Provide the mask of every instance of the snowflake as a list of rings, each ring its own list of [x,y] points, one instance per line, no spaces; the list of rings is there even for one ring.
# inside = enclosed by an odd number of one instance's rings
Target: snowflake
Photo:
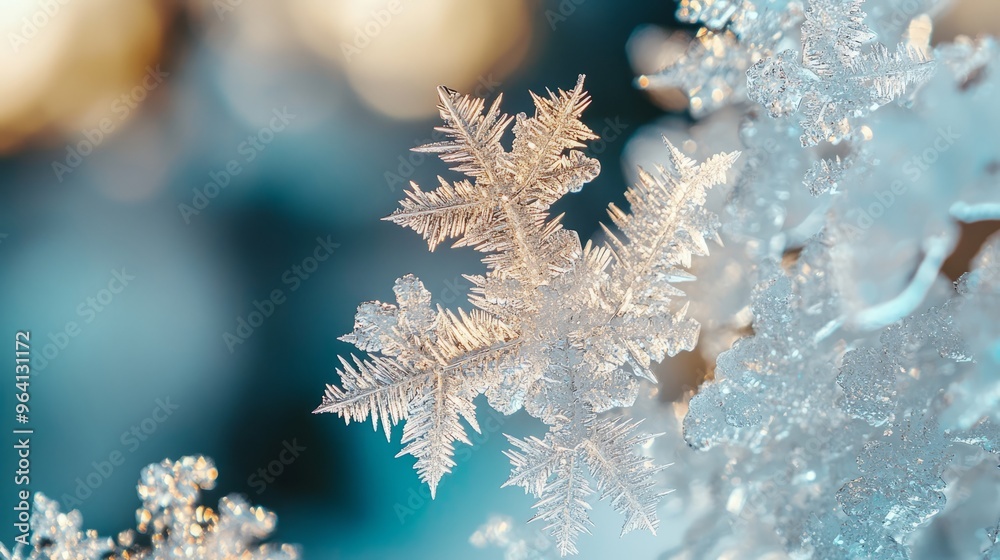
[[[141,560],[165,559],[226,560],[237,558],[248,560],[295,560],[301,557],[296,547],[285,544],[259,544],[273,532],[276,525],[276,516],[264,508],[251,506],[245,499],[235,494],[221,498],[217,511],[197,504],[201,491],[214,488],[217,472],[211,460],[204,457],[187,456],[177,461],[166,460],[143,469],[137,489],[144,506],[137,511],[138,533],[150,536],[151,548],[137,544],[137,534],[130,530],[120,533],[116,540],[99,537],[95,531],[81,531],[82,517],[78,511],[60,513],[58,503],[39,493],[35,494],[31,519],[32,551],[20,546],[12,552],[0,545],[0,554],[7,560],[98,560],[118,558]]]
[[[432,250],[447,239],[483,252],[488,274],[472,276],[471,314],[431,308],[431,295],[413,275],[396,282],[396,305],[372,302],[359,306],[353,333],[343,338],[372,355],[369,359],[342,360],[341,387],[329,386],[318,412],[334,412],[349,422],[370,418],[389,435],[392,426],[405,420],[402,454],[414,455],[419,476],[434,491],[442,476],[454,467],[454,444],[469,442],[462,420],[478,432],[473,399],[483,393],[492,407],[508,415],[522,408],[549,426],[546,438],[512,439],[510,484],[521,486],[538,498],[536,519],[546,522],[561,554],[575,553],[575,538],[590,525],[587,498],[597,491],[626,516],[625,531],[657,528],[655,477],[658,468],[633,450],[651,437],[635,433],[636,423],[598,416],[612,408],[631,406],[637,397],[639,379],[655,380],[650,365],[695,346],[700,326],[687,316],[682,292],[673,284],[694,279],[685,269],[693,256],[708,255],[708,241],[717,241],[718,217],[704,208],[707,188],[723,182],[738,153],[721,154],[698,164],[667,142],[672,167],[640,172],[639,182],[627,191],[630,213],[611,205],[609,212],[620,234],[605,228],[607,242],[582,246],[577,235],[547,215],[552,203],[596,177],[600,164],[579,151],[594,135],[579,119],[589,102],[581,77],[574,89],[534,97],[535,115],[501,115],[499,99],[486,109],[484,102],[440,87],[440,111],[447,140],[417,149],[436,154],[468,178],[425,192],[415,183],[400,208],[386,219],[421,233]],[[500,141],[512,122],[515,140],[507,152]]]

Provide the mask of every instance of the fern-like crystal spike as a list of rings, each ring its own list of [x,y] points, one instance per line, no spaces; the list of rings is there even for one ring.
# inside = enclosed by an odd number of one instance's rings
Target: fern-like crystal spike
[[[455,314],[430,308],[430,294],[413,275],[398,279],[395,288],[398,305],[369,302],[359,306],[354,332],[341,338],[369,352],[380,354],[367,361],[354,358],[355,367],[342,358],[343,369],[338,371],[344,388],[329,386],[317,412],[332,412],[344,417],[347,422],[366,420],[370,415],[376,428],[380,422],[388,439],[392,426],[406,418],[403,441],[408,444],[399,455],[410,454],[417,458],[416,470],[434,494],[441,477],[453,467],[454,441],[470,444],[460,419],[465,420],[478,432],[472,399],[479,393],[472,378],[464,372],[449,368],[455,361],[472,356],[475,352],[509,340],[513,334],[504,325],[481,312]],[[471,370],[485,362],[470,362],[465,365]]]
[[[401,208],[385,219],[415,230],[427,240],[432,251],[443,240],[454,238],[457,246],[471,246],[480,251],[493,254],[487,262],[491,268],[506,276],[535,283],[543,283],[576,257],[579,244],[575,236],[561,230],[557,221],[549,222],[547,212],[549,206],[568,192],[577,190],[599,174],[599,163],[575,150],[584,146],[581,142],[597,137],[578,119],[591,100],[584,91],[582,77],[570,92],[560,90],[545,97],[533,95],[536,109],[534,116],[516,115],[514,149],[509,153],[503,149],[500,139],[514,118],[499,113],[499,97],[484,114],[484,100],[462,95],[447,88],[439,88],[439,109],[446,126],[438,128],[449,139],[416,148],[420,152],[436,153],[456,171],[465,174],[475,182],[460,181],[452,185],[439,178],[440,187],[425,193],[414,183]]]
[[[643,528],[654,533],[659,523],[655,509],[661,493],[656,492],[654,475],[661,469],[648,460],[635,454],[634,449],[655,436],[632,433],[639,423],[621,419],[598,419],[594,414],[587,414],[581,425],[558,426],[543,439],[531,438],[524,440],[508,436],[511,443],[517,450],[506,452],[514,469],[504,486],[517,485],[540,500],[534,506],[538,512],[532,520],[544,521],[562,555],[576,553],[575,540],[580,533],[589,533],[590,521],[587,497],[594,493],[588,481],[587,472],[595,479],[602,499],[609,498],[613,507],[627,517],[621,534]]]

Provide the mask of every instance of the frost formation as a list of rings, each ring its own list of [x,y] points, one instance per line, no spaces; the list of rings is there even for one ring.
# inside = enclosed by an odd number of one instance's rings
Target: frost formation
[[[736,38],[711,50],[713,61],[737,61],[747,69],[742,76],[688,56],[648,80],[651,88],[679,85],[662,77],[712,74],[708,92],[688,89],[691,115],[702,120],[690,129],[660,125],[656,130],[704,155],[722,147],[742,149],[744,164],[733,188],[709,207],[723,217],[719,232],[727,248],[695,263],[696,280],[686,291],[702,330],[702,350],[709,365],[709,380],[669,410],[642,409],[647,424],[666,434],[653,443],[653,456],[677,462],[660,476],[676,491],[663,507],[681,513],[662,517],[684,533],[661,558],[970,559],[999,558],[1000,491],[1000,234],[987,239],[965,275],[953,284],[944,277],[941,266],[959,242],[959,224],[1000,219],[1000,145],[993,139],[1000,121],[1000,51],[992,37],[966,38],[931,47],[932,17],[948,3],[942,0],[809,0],[801,2],[681,0],[677,16],[704,25],[695,41],[742,23],[741,37],[767,36],[773,45]]]
[[[455,443],[469,444],[464,423],[478,432],[473,399],[483,393],[492,407],[508,415],[522,408],[549,426],[544,438],[510,438],[512,473],[506,484],[520,486],[537,498],[535,519],[544,522],[561,555],[576,553],[577,536],[588,531],[591,494],[606,498],[626,517],[623,533],[636,529],[657,530],[657,467],[635,449],[652,437],[638,432],[638,422],[601,413],[635,402],[640,379],[655,381],[651,367],[669,355],[694,348],[700,326],[688,317],[683,293],[676,284],[694,279],[686,270],[693,256],[708,255],[708,242],[718,242],[719,217],[704,208],[708,188],[723,182],[738,153],[725,153],[697,163],[667,141],[670,165],[640,172],[638,183],[627,190],[630,212],[611,206],[609,213],[619,232],[605,228],[606,242],[582,245],[576,233],[565,229],[547,211],[564,194],[576,191],[599,174],[600,164],[580,151],[595,135],[579,119],[589,102],[581,78],[572,90],[532,96],[536,114],[502,115],[499,98],[492,104],[440,87],[439,94],[445,141],[416,148],[436,155],[467,178],[452,182],[439,178],[438,188],[426,192],[414,183],[398,210],[386,219],[422,234],[431,250],[446,240],[481,251],[488,273],[471,277],[473,311],[456,313],[431,306],[431,295],[412,274],[399,279],[394,287],[397,303],[366,302],[359,307],[353,332],[342,338],[369,354],[368,359],[342,359],[341,386],[329,385],[318,412],[333,412],[350,422],[370,419],[389,436],[392,426],[405,420],[401,455],[413,455],[418,475],[434,492],[443,475],[452,470]],[[500,140],[513,124],[513,149],[506,151]]]

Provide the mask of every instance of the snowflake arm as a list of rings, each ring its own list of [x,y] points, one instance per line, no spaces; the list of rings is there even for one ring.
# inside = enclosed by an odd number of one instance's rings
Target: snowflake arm
[[[592,522],[589,517],[590,504],[586,501],[593,491],[586,476],[584,460],[575,449],[554,444],[550,433],[543,441],[533,437],[526,440],[509,438],[512,444],[519,448],[520,452],[507,452],[514,468],[506,485],[519,485],[540,500],[533,506],[538,511],[530,521],[542,521],[546,523],[545,528],[554,539],[561,555],[577,554],[575,542],[580,533],[589,533]]]
[[[440,480],[454,465],[454,442],[470,443],[461,423],[463,419],[478,432],[473,401],[478,392],[476,372],[495,367],[515,338],[515,333],[500,321],[480,311],[454,313],[430,308],[430,294],[413,275],[398,279],[395,289],[398,306],[374,302],[360,305],[354,332],[342,338],[376,355],[370,360],[354,359],[354,368],[342,358],[343,369],[338,370],[343,387],[329,386],[317,413],[328,412],[337,414],[347,421],[363,421],[370,416],[377,430],[379,420],[388,440],[393,426],[406,418],[403,435],[404,447],[399,456],[408,454],[418,458],[415,467],[421,479],[429,485],[433,496]]]
[[[534,506],[538,511],[533,520],[547,521],[546,530],[555,540],[562,555],[576,553],[575,541],[579,534],[586,532],[591,524],[588,513],[590,506],[585,499],[593,492],[586,475],[587,471],[596,482],[602,499],[610,499],[612,506],[626,517],[622,535],[638,528],[655,533],[658,523],[656,505],[662,494],[655,491],[655,476],[661,469],[646,459],[635,454],[633,449],[656,436],[633,433],[639,423],[621,419],[599,419],[592,413],[580,411],[584,420],[553,427],[543,440],[533,437],[523,440],[507,436],[516,450],[506,452],[512,463],[512,473],[504,486],[513,485],[520,486],[540,500]]]
[[[609,277],[606,291],[614,310],[614,325],[641,370],[647,370],[651,361],[661,361],[666,354],[675,355],[679,350],[693,348],[698,332],[697,326],[684,318],[685,308],[672,312],[669,304],[684,293],[671,284],[694,279],[680,267],[689,267],[692,255],[708,255],[707,238],[721,244],[717,232],[718,218],[704,207],[708,188],[726,181],[726,173],[739,156],[738,152],[716,155],[698,165],[664,138],[671,156],[673,171],[658,167],[656,175],[640,170],[639,182],[625,193],[632,210],[628,214],[611,204],[609,214],[622,233],[627,243],[605,227],[608,238],[607,248],[616,256],[615,270]],[[651,321],[668,328],[663,330],[644,329]],[[634,328],[637,332],[630,336],[626,333]]]
[[[501,138],[512,121],[512,117],[499,113],[503,95],[498,96],[487,112],[483,113],[485,100],[469,96],[464,96],[444,86],[438,88],[439,103],[438,108],[445,126],[435,128],[451,139],[414,148],[414,151],[439,154],[443,162],[453,164],[452,170],[479,179],[492,186],[498,186],[506,179],[507,157],[500,143]]]
[[[634,449],[652,439],[656,435],[632,434],[639,423],[621,419],[602,419],[597,421],[592,431],[594,435],[585,445],[586,460],[598,483],[598,490],[602,495],[602,499],[609,498],[614,508],[627,517],[621,535],[637,529],[646,529],[655,535],[659,522],[656,513],[656,507],[659,499],[663,494],[655,491],[656,484],[655,475],[665,467],[653,466],[649,460],[634,453]]]
[[[416,457],[415,467],[421,480],[429,485],[432,498],[436,495],[436,488],[444,474],[449,473],[454,465],[454,442],[471,444],[459,419],[465,419],[477,433],[480,429],[475,419],[474,393],[462,378],[439,373],[433,375],[431,384],[417,399],[410,403],[409,419],[404,427],[403,442],[407,444],[396,456],[401,457],[408,454]]]
[[[466,230],[474,230],[483,228],[490,218],[493,204],[488,192],[477,188],[467,181],[460,181],[452,185],[439,176],[440,187],[432,191],[425,192],[415,183],[411,183],[411,190],[406,191],[407,199],[401,200],[401,208],[385,219],[412,229],[424,237],[432,251],[443,241],[450,238],[459,238],[455,246],[467,244],[461,239]]]
[[[510,450],[503,452],[510,460],[512,467],[511,476],[501,487],[514,486],[520,486],[527,492],[537,497],[543,494],[548,480],[560,462],[565,459],[564,452],[556,449],[550,443],[550,438],[540,439],[533,436],[523,440],[507,435],[507,439],[516,450]]]
[[[352,421],[363,421],[371,415],[373,426],[378,429],[379,420],[388,440],[391,435],[391,428],[406,418],[408,404],[414,397],[415,387],[419,385],[422,379],[410,377],[394,360],[378,357],[368,361],[352,356],[354,367],[344,358],[340,358],[343,368],[336,371],[343,384],[343,389],[329,384],[321,404],[314,413],[334,413],[344,418],[348,424]]]
[[[869,49],[864,48],[875,36],[863,22],[865,15],[861,8],[865,0],[813,0],[807,9],[802,27],[801,57],[789,49],[760,60],[747,71],[748,97],[768,108],[772,117],[783,117],[798,111],[801,115],[802,147],[815,146],[822,142],[838,143],[852,136],[856,127],[855,121],[882,106],[901,97],[910,89],[927,81],[934,72],[934,64],[918,50],[901,43],[892,54],[883,44],[876,43]]]
[[[523,114],[519,114],[514,128],[515,136],[511,159],[515,181],[512,196],[516,198],[534,199],[544,207],[549,206],[568,192],[577,190],[596,176],[601,169],[597,160],[585,156],[575,149],[584,147],[583,141],[597,139],[596,135],[579,120],[591,100],[583,88],[583,76],[580,76],[573,90],[566,92],[560,89],[555,93],[549,91],[548,99],[531,93],[536,108],[535,115],[530,118]],[[568,150],[568,155],[562,155]]]
[[[673,171],[658,166],[656,175],[640,170],[640,182],[625,193],[632,212],[626,213],[611,204],[608,213],[629,243],[623,242],[609,230],[609,246],[617,255],[617,266],[636,278],[646,278],[662,269],[671,269],[676,266],[690,266],[691,255],[708,255],[707,237],[717,241],[717,218],[704,208],[708,188],[726,181],[726,173],[739,156],[738,152],[714,156],[700,165],[685,156],[664,137],[673,163]],[[677,272],[681,277],[690,278],[687,272]],[[663,270],[670,278],[674,273]]]
[[[865,15],[861,7],[865,0],[810,0],[802,27],[802,57],[804,65],[820,76],[832,77],[836,72],[836,67],[831,59],[831,53],[841,65],[850,64],[861,52],[863,45],[875,38],[875,34],[863,22]]]
[[[909,86],[927,81],[933,73],[935,67],[923,53],[904,44],[897,45],[896,52],[890,52],[883,44],[875,44],[870,52],[852,58],[847,64],[851,81],[859,86],[867,87],[871,93],[875,104],[884,105],[903,96]]]
[[[513,118],[500,114],[498,98],[486,113],[484,101],[439,87],[441,117],[447,125],[437,129],[449,136],[448,140],[419,147],[417,151],[437,154],[456,171],[466,174],[475,182],[461,181],[452,185],[440,178],[441,187],[425,193],[414,184],[401,208],[385,219],[415,230],[423,236],[432,250],[445,239],[456,238],[456,246],[471,246],[489,255],[483,261],[498,274],[539,284],[560,273],[579,255],[579,241],[575,234],[562,230],[558,220],[548,220],[547,208],[568,192],[578,190],[600,172],[599,163],[575,149],[583,146],[582,141],[597,138],[579,119],[590,100],[584,90],[582,75],[573,90],[552,92],[546,97],[532,95],[537,110],[532,118],[520,113],[516,118],[514,146],[509,154],[499,142]]]
[[[833,193],[837,192],[838,183],[843,180],[845,173],[850,167],[852,163],[850,159],[842,160],[838,155],[833,159],[820,159],[815,162],[805,176],[803,182],[812,195],[817,196],[829,192]]]

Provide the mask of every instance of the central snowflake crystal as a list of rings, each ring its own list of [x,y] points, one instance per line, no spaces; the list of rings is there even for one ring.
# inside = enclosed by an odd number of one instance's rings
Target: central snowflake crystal
[[[342,339],[371,354],[370,360],[342,360],[341,387],[329,386],[318,412],[335,412],[349,422],[371,419],[389,435],[392,426],[405,419],[402,453],[416,456],[416,469],[433,493],[442,476],[454,466],[454,442],[469,443],[462,419],[478,432],[473,398],[484,393],[492,407],[508,415],[522,408],[550,427],[545,438],[509,439],[516,449],[508,453],[514,469],[507,484],[518,485],[538,498],[536,519],[545,520],[561,554],[576,553],[575,538],[589,526],[590,479],[627,519],[623,531],[657,528],[654,475],[659,469],[634,450],[652,436],[636,434],[637,422],[597,415],[613,408],[633,405],[638,393],[638,377],[655,381],[650,364],[695,346],[700,326],[687,316],[682,292],[673,284],[694,278],[685,271],[694,255],[708,255],[707,240],[717,241],[718,217],[704,208],[707,189],[722,182],[739,153],[720,154],[699,165],[667,142],[673,169],[640,170],[640,182],[627,191],[630,213],[611,206],[609,214],[622,233],[617,235],[605,228],[607,242],[582,246],[577,235],[548,216],[549,207],[567,192],[576,191],[599,174],[599,163],[578,150],[596,136],[578,119],[589,103],[581,75],[575,89],[534,97],[536,115],[501,115],[499,98],[484,113],[484,102],[441,87],[438,91],[446,141],[416,148],[434,154],[469,178],[425,192],[414,183],[400,209],[386,219],[420,232],[432,250],[446,238],[483,252],[488,274],[470,277],[474,311],[453,313],[431,306],[431,295],[412,274],[395,282],[396,305],[368,301],[359,307],[353,332]],[[512,121],[515,139],[510,153],[501,146],[501,139]]]

